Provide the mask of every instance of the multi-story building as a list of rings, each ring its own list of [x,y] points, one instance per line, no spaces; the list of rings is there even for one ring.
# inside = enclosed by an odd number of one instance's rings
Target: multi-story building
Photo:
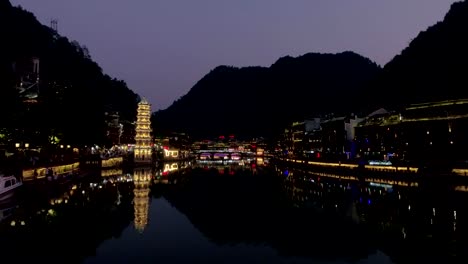
[[[190,141],[190,137],[185,133],[173,133],[166,139],[168,140],[164,142],[171,148],[173,148],[181,150],[188,150],[190,147],[191,142]]]
[[[466,151],[468,140],[466,136],[468,129],[468,100],[452,100],[446,101],[411,105],[399,112],[377,115],[362,122],[357,129],[357,140],[361,154],[368,159],[389,159],[399,162],[423,165],[442,163],[437,165],[447,167],[456,162],[464,163],[468,158]]]
[[[337,117],[332,116],[322,121],[321,124],[320,136],[321,140],[316,139],[316,141],[322,149],[322,157],[325,159],[337,160],[342,161],[355,159],[358,153],[358,148],[356,132],[357,128],[360,124],[362,122],[371,117],[388,112],[384,109],[380,109],[371,113],[366,117],[360,117],[357,115],[353,114]]]
[[[368,160],[388,160],[398,156],[402,140],[401,127],[398,127],[399,121],[399,113],[382,113],[375,115],[369,116],[356,127],[356,138],[355,142],[357,147],[357,155]]]
[[[118,112],[113,111],[111,112],[105,112],[107,132],[106,134],[109,142],[112,145],[118,145],[120,144],[120,140],[123,133],[123,124],[120,123],[120,117]]]
[[[415,104],[394,112],[389,112],[384,109],[379,109],[364,117],[354,115],[335,117],[331,116],[323,120],[315,119],[302,122],[296,122],[286,128],[278,143],[282,147],[283,153],[315,159],[334,160],[346,161],[356,158],[362,158],[366,160],[391,161],[396,165],[400,164],[424,167],[436,166],[440,168],[467,166],[468,162],[468,154],[466,150],[468,146],[468,99]]]
[[[136,133],[135,126],[136,123],[123,120],[122,120],[121,124],[123,125],[123,131],[120,137],[120,144],[135,144],[135,137]]]
[[[353,159],[356,155],[357,151],[356,136],[356,128],[365,118],[352,114],[350,115],[337,117],[329,116],[325,118],[314,118],[306,120],[302,122],[295,122],[286,129],[279,144],[291,155],[298,157],[304,157],[312,159],[347,160]],[[368,115],[372,116],[386,111],[382,108]]]
[[[302,156],[303,150],[303,141],[305,133],[305,124],[304,120],[299,122],[293,122],[289,127],[285,129],[281,140],[282,142],[282,147],[285,154],[289,155]]]
[[[322,135],[321,118],[313,118],[304,121],[304,136],[302,142],[302,155],[308,158],[320,158],[322,150]]]
[[[322,133],[322,157],[326,159],[332,159],[341,158],[345,152],[346,139],[346,135],[345,126],[346,116],[339,117],[331,117],[325,120],[321,123]]]
[[[151,125],[150,119],[151,113],[151,106],[144,97],[138,105],[137,114],[136,128],[134,155],[136,162],[152,162],[152,148]]]
[[[13,69],[16,75],[17,83],[16,87],[19,94],[25,103],[36,103],[38,98],[39,93],[40,75],[40,58],[33,57],[29,59],[16,61],[13,65]]]

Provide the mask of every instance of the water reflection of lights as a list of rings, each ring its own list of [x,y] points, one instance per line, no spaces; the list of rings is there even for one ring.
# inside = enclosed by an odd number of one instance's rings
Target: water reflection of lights
[[[262,165],[258,165],[256,159],[249,159],[245,158],[240,160],[195,160],[194,167],[202,168],[206,170],[213,169],[218,169],[219,174],[226,174],[233,175],[235,174],[235,170],[240,169],[246,169],[251,170],[255,172],[257,166],[264,166]]]
[[[3,227],[18,229],[30,223],[45,223],[50,224],[60,220],[65,214],[63,213],[68,210],[64,208],[74,208],[83,209],[83,207],[90,203],[94,204],[97,201],[101,201],[102,195],[108,195],[117,190],[117,194],[114,198],[114,204],[119,205],[122,196],[119,191],[116,184],[119,183],[125,184],[132,180],[132,174],[125,174],[127,175],[114,176],[90,182],[84,182],[67,186],[68,190],[55,197],[50,197],[49,195],[46,207],[33,209],[32,211],[26,210],[18,210],[23,206],[17,205],[11,208],[10,213],[4,210],[0,210],[0,222],[9,217],[9,221]],[[112,189],[115,191],[109,192],[102,192],[104,188],[108,188],[107,191]],[[25,207],[27,210],[29,207]]]
[[[387,188],[392,188],[393,186],[394,185],[384,184],[380,183],[370,182],[370,186],[373,186]]]
[[[338,189],[338,185],[334,185],[331,181],[325,184],[311,181],[305,177],[299,176],[292,179],[286,178],[286,189],[292,200],[296,206],[311,206],[304,201],[312,200],[314,205],[321,208],[327,207],[330,208],[336,205],[336,201],[343,201],[343,197],[347,197],[353,199],[357,194],[359,203],[358,210],[360,214],[366,222],[378,225],[379,229],[383,227],[385,232],[392,232],[392,227],[400,225],[401,238],[406,240],[410,235],[416,236],[419,231],[415,233],[412,227],[408,227],[403,223],[415,221],[419,222],[418,229],[423,228],[427,228],[427,233],[432,237],[435,232],[440,232],[442,226],[451,228],[445,230],[453,232],[460,232],[461,229],[457,220],[461,219],[459,211],[460,206],[464,206],[464,202],[459,203],[458,200],[466,196],[457,196],[456,200],[445,205],[440,209],[432,205],[432,199],[422,199],[424,202],[420,204],[419,192],[414,193],[411,189],[404,188],[399,191],[393,190],[393,185],[388,185],[384,183],[374,182],[369,183],[370,188],[358,188],[363,183],[348,183],[357,187],[348,192],[347,196]],[[398,180],[394,186],[412,187],[418,187],[417,183],[412,182],[398,183]],[[467,192],[468,186],[464,185],[455,185],[453,190]],[[297,185],[303,188],[293,188]],[[445,214],[447,209],[450,214]],[[447,215],[452,219],[446,219]],[[453,239],[459,240],[458,236]],[[397,193],[392,195],[392,191]]]
[[[108,169],[106,170],[102,170],[101,173],[101,177],[109,177],[114,176],[123,175],[123,173],[122,169]]]
[[[468,186],[464,185],[456,185],[458,186],[454,186],[454,190],[460,192],[468,192]]]
[[[227,165],[248,166],[252,166],[253,169],[256,166],[262,166],[267,165],[269,161],[270,160],[259,157],[255,158],[250,158],[236,159],[224,160],[220,159],[216,160],[209,160],[199,159],[195,160],[195,164],[198,165],[215,165],[213,166],[222,165]]]
[[[371,178],[369,179],[365,179],[366,182],[371,182],[383,184],[394,185],[405,187],[418,187],[420,183],[416,182],[409,182],[393,180],[388,180],[375,178]]]
[[[169,184],[169,180],[165,177],[157,177],[154,179],[154,183],[157,184]]]
[[[165,164],[164,167],[164,171],[162,172],[168,172],[175,171],[179,169],[179,167],[177,163],[174,163],[170,164]]]
[[[301,160],[291,159],[282,159],[288,162],[293,162],[297,163],[313,165],[325,167],[344,167],[352,169],[358,168],[359,165],[355,164],[338,163],[318,162]],[[408,171],[414,173],[418,172],[418,168],[412,167],[403,167],[387,166],[365,165],[364,167],[369,170],[376,171],[388,172],[393,171],[393,172],[400,171]],[[462,170],[454,170],[454,174],[455,173],[462,175],[466,175],[466,171]]]
[[[198,164],[235,164],[244,163],[238,160],[196,160],[195,162]]]
[[[419,183],[417,182],[412,181],[390,180],[378,178],[364,178],[364,181],[374,185],[378,184],[385,185],[389,187],[397,186],[406,187],[419,187]],[[301,170],[297,170],[303,173],[318,176],[337,179],[343,180],[354,181],[359,181],[359,178],[353,176],[337,175],[332,173],[314,172]],[[291,171],[289,171],[289,176],[292,176]],[[465,190],[468,191],[468,185]],[[287,174],[284,175],[288,176]]]
[[[256,164],[260,166],[260,165],[264,165],[264,159],[259,157],[259,158],[256,159]]]
[[[50,202],[51,205],[58,205],[63,203],[67,204],[65,203],[68,203],[68,195],[64,195],[63,197],[56,199],[51,199]]]
[[[142,233],[146,227],[148,223],[149,196],[150,190],[150,185],[152,177],[152,168],[144,168],[142,169],[138,169],[134,171],[133,180],[134,178],[134,191],[133,189],[134,197],[133,201],[134,209],[134,225],[136,230]]]

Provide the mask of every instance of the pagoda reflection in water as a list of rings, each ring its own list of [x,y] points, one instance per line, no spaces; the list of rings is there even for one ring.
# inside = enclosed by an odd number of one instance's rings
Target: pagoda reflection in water
[[[134,190],[134,198],[133,202],[134,206],[134,223],[135,229],[142,233],[148,223],[148,211],[150,199],[149,197],[150,189],[150,184],[152,176],[152,169],[149,167],[145,168],[141,168],[135,169],[133,174]]]

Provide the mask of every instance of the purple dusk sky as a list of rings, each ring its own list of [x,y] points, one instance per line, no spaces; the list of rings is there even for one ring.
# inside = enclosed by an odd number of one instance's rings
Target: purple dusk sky
[[[442,19],[454,0],[248,0],[141,0],[137,1],[121,0],[11,0],[13,5],[19,5],[35,14],[43,24],[49,25],[52,18],[59,19],[59,33],[88,47],[93,59],[99,63],[105,72],[114,77],[125,80],[131,89],[148,99],[153,104],[153,110],[166,108],[176,99],[188,92],[195,83],[213,68],[219,65],[248,66],[252,65],[269,66],[282,56],[288,55],[297,56],[309,52],[323,52],[332,53],[350,50],[363,55],[383,65],[404,48],[422,30]]]

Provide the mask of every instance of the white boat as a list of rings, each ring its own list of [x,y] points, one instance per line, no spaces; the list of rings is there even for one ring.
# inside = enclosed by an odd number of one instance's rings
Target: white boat
[[[0,201],[12,197],[16,189],[22,185],[22,182],[17,180],[16,177],[12,176],[6,176],[0,175]]]

